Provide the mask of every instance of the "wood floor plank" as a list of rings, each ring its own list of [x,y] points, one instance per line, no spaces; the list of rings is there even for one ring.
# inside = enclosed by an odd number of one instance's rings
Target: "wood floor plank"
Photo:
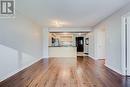
[[[34,64],[20,72],[9,78],[4,81],[0,82],[0,87],[130,87],[130,77],[128,77],[126,78],[118,74],[104,66],[103,60],[95,61],[88,57],[79,57],[75,58],[55,58],[43,59]]]

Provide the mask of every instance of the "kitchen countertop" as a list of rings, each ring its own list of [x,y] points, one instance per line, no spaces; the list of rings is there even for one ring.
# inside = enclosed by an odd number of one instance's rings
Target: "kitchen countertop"
[[[53,57],[62,58],[76,58],[77,56],[77,47],[75,46],[61,46],[53,47],[55,46],[50,46],[48,50],[49,54],[49,57]]]

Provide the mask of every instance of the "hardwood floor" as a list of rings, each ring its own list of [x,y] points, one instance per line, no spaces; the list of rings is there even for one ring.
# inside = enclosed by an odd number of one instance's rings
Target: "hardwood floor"
[[[57,58],[43,59],[22,71],[4,81],[0,83],[0,87],[130,87],[130,78],[125,78],[118,74],[107,68],[103,65],[102,61],[95,61],[90,58],[86,57],[79,57],[75,59],[73,58]]]

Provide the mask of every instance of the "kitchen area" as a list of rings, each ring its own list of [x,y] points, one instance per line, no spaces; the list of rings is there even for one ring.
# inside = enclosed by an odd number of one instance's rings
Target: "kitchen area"
[[[86,45],[86,38],[85,39],[86,35],[86,33],[60,33],[52,32],[50,33],[49,34],[49,40],[48,38],[49,42],[49,57],[59,57],[57,58],[61,57],[63,58],[65,57],[69,57],[73,58],[71,57],[76,58],[77,56],[77,51],[82,51],[79,53],[83,52],[84,53],[86,49],[87,51],[86,47],[87,43]],[[77,46],[77,40],[76,38],[78,37],[82,37],[84,39],[79,41],[80,45],[80,46]],[[79,48],[80,47],[80,50],[78,50]]]

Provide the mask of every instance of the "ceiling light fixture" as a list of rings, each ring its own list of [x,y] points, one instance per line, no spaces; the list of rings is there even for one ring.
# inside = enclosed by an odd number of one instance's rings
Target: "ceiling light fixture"
[[[62,27],[67,23],[59,21],[55,20],[53,21],[52,21],[51,25],[55,27]]]
[[[77,35],[81,36],[83,34],[80,33]]]

